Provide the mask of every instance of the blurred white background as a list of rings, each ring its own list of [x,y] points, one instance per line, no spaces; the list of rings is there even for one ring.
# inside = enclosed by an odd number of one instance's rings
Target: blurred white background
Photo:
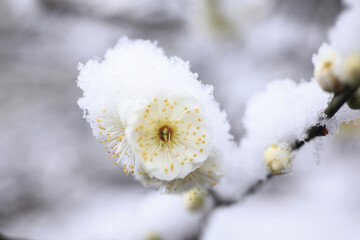
[[[204,83],[214,84],[215,96],[227,113],[237,140],[244,134],[241,120],[247,100],[270,81],[279,78],[290,77],[296,80],[310,80],[313,69],[310,57],[327,38],[327,33],[344,7],[340,0],[200,0],[196,1],[184,0],[1,0],[0,5],[0,141],[0,232],[7,235],[41,240],[144,239],[156,236],[161,239],[194,239],[200,231],[202,213],[190,213],[183,209],[180,196],[165,196],[144,188],[131,177],[127,177],[107,159],[104,149],[94,137],[76,102],[82,93],[76,86],[77,64],[95,56],[100,56],[122,36],[156,40],[169,56],[176,55],[191,63],[192,69]],[[360,148],[359,127],[344,126],[342,133],[333,138],[311,144],[300,151],[292,173],[274,180],[259,194],[231,207],[217,210],[206,221],[201,237],[207,239],[360,239]],[[322,148],[314,153],[314,145]]]

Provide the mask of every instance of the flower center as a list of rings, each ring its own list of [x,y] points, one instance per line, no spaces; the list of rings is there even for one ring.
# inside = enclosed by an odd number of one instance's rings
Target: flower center
[[[159,129],[158,135],[161,141],[166,142],[171,141],[172,135],[173,137],[173,132],[172,128],[171,128],[168,126],[165,125],[163,126]]]

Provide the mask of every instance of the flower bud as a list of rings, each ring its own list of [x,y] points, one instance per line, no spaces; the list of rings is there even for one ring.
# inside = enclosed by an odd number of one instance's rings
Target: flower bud
[[[267,166],[272,174],[279,175],[286,173],[287,173],[291,165],[291,150],[288,146],[274,144],[266,148],[264,152],[264,159]]]
[[[348,57],[347,57],[345,61],[344,62],[343,74],[346,82],[349,84],[360,84],[360,55],[353,55]]]
[[[151,233],[144,238],[147,240],[162,240],[162,237],[158,234],[154,232]]]
[[[341,83],[334,70],[334,66],[338,57],[336,51],[330,46],[324,43],[319,49],[318,54],[313,56],[314,70],[314,78],[318,83],[324,91],[331,92],[338,92],[343,88],[343,84]]]
[[[357,90],[351,97],[347,102],[347,105],[352,109],[360,109],[360,90]]]
[[[199,210],[204,206],[204,202],[205,202],[203,194],[199,192],[196,188],[194,188],[184,193],[183,193],[182,197],[184,205],[187,210],[194,211]]]

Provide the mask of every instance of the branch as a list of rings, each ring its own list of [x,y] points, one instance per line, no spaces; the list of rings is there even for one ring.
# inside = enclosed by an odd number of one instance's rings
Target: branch
[[[324,121],[332,118],[338,111],[351,97],[355,93],[359,87],[359,85],[347,86],[343,91],[339,93],[334,95],[324,112],[323,116],[319,118],[318,122],[307,130],[307,137],[303,140],[297,140],[290,146],[293,151],[299,149],[306,143],[317,137],[325,136],[327,135],[327,131]],[[242,200],[247,197],[256,193],[267,183],[276,175],[269,173],[265,179],[259,180],[249,187],[242,195],[238,200],[223,200],[217,195],[215,191],[210,191],[209,194],[215,202],[214,208],[220,206],[226,206],[234,204]]]

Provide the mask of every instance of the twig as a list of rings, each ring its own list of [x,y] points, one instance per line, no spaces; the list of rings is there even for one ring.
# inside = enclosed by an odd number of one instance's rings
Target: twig
[[[350,98],[357,90],[359,87],[359,85],[355,85],[353,86],[349,86],[339,93],[333,96],[327,107],[324,111],[324,116],[320,117],[318,122],[307,130],[307,137],[303,140],[297,140],[290,146],[293,151],[299,149],[306,143],[317,137],[326,136],[327,134],[327,130],[325,125],[323,122],[333,117],[338,111]],[[246,190],[238,200],[222,200],[214,191],[210,191],[210,196],[214,199],[215,203],[215,207],[222,206],[226,206],[234,204],[247,197],[256,193],[267,183],[276,175],[269,173],[266,178],[257,181]]]

